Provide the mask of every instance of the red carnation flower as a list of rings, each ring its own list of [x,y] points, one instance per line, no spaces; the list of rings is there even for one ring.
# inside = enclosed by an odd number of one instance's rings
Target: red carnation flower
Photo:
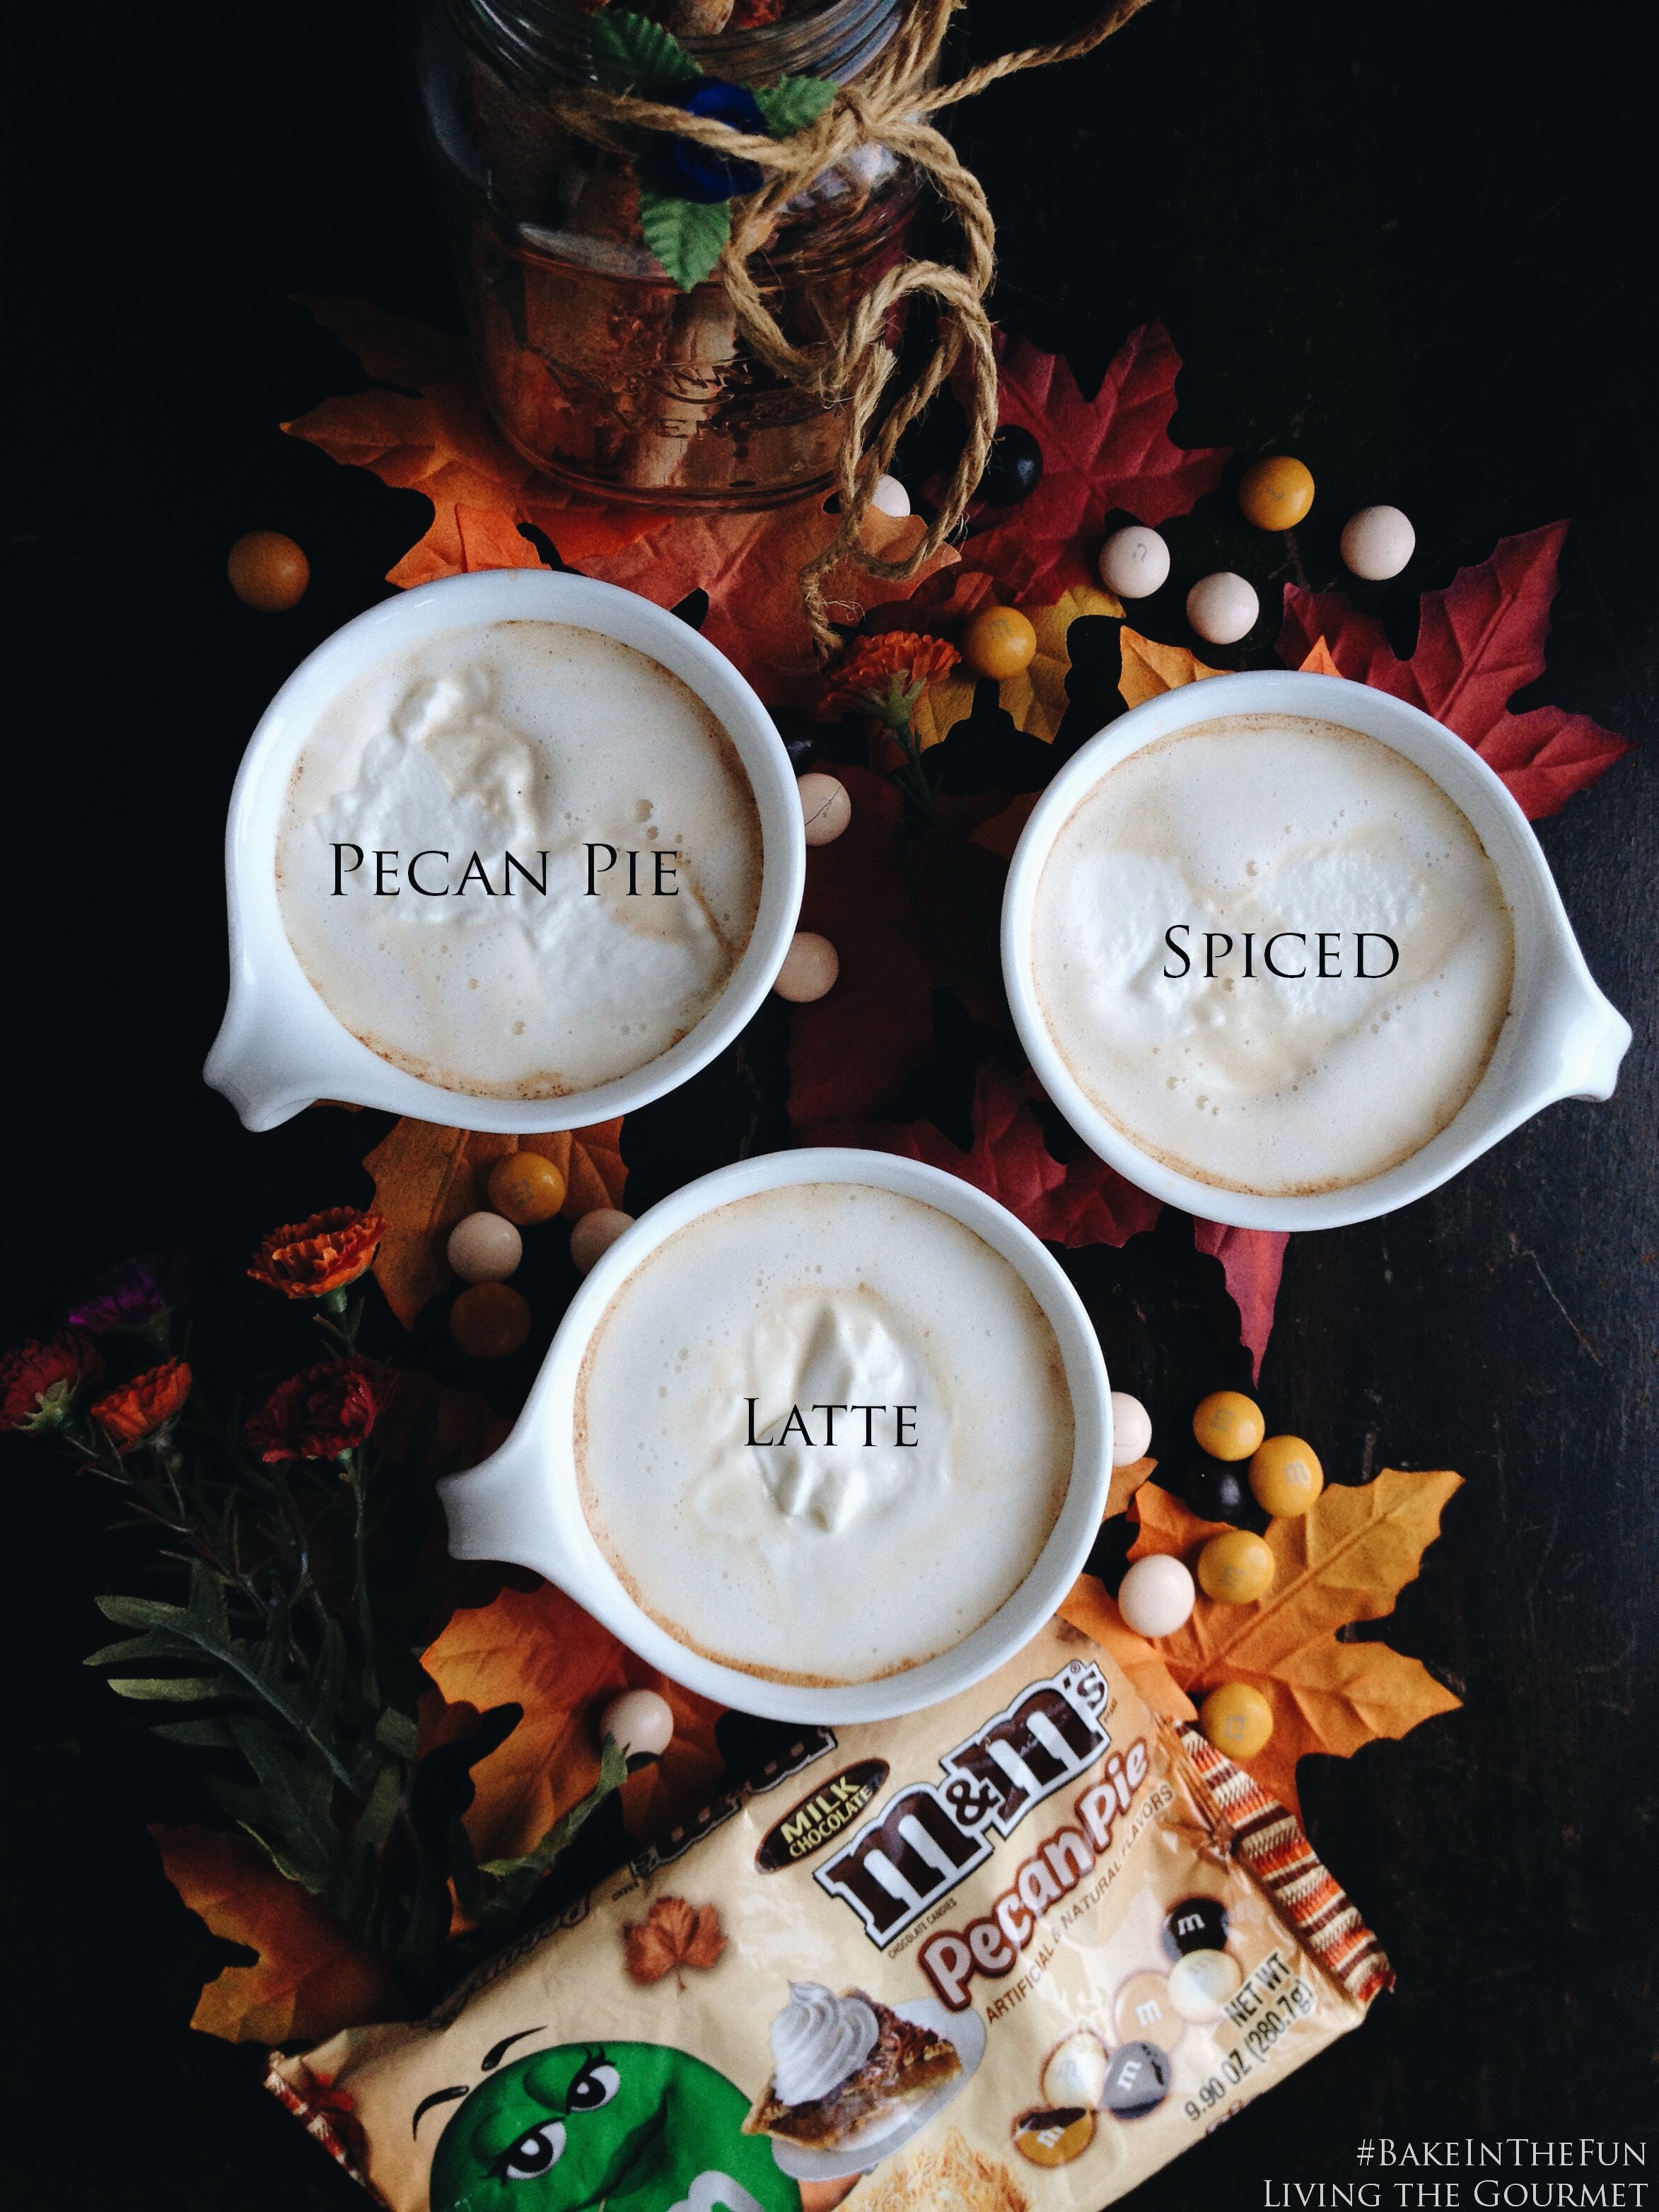
[[[118,1453],[124,1453],[161,1428],[184,1408],[192,1386],[191,1370],[185,1360],[171,1358],[107,1392],[90,1407],[90,1418],[102,1427]]]
[[[301,1459],[336,1460],[368,1440],[378,1419],[390,1402],[397,1378],[394,1373],[376,1363],[355,1356],[320,1364],[283,1382],[244,1426],[244,1443],[268,1463]]]
[[[30,1340],[0,1358],[0,1425],[9,1428],[37,1431],[60,1427],[69,1417],[82,1389],[94,1385],[102,1375],[102,1361],[95,1346],[84,1334],[67,1330],[48,1343]]]
[[[256,1280],[293,1298],[320,1298],[345,1287],[368,1272],[386,1229],[381,1217],[356,1207],[343,1206],[323,1211],[300,1223],[282,1226],[264,1239],[248,1273]]]

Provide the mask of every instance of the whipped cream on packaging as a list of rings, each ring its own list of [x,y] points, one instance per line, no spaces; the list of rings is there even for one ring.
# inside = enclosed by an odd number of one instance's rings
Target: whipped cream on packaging
[[[790,2106],[820,2100],[866,2061],[878,2038],[878,2024],[872,2007],[860,1997],[841,1997],[820,1983],[794,1982],[790,1984],[789,2003],[774,2021],[768,2034],[774,2063],[773,2079],[777,2096]]]
[[[1286,1811],[1188,1727],[1158,1722],[1106,1650],[1057,1620],[993,1676],[932,1710],[887,1723],[782,1735],[760,1782],[720,1797],[602,1881],[589,1899],[535,1929],[421,2023],[349,2028],[307,2056],[273,2059],[272,2088],[392,2212],[1099,2212],[1352,2027],[1391,1977],[1378,1943]],[[704,1941],[678,1972],[641,1967],[635,1929],[692,1921]],[[1191,1978],[1211,1994],[1202,2008],[1187,2000]]]
[[[1374,1176],[1418,1151],[1455,1115],[1484,1074],[1509,1007],[1513,971],[1513,925],[1494,870],[1467,817],[1426,775],[1387,745],[1341,726],[1305,719],[1234,716],[1188,729],[1128,756],[1088,791],[1055,840],[1039,883],[1033,916],[1033,970],[1044,1024],[1079,1085],[1103,1115],[1146,1152],[1197,1180],[1241,1191],[1287,1195],[1336,1188]]]
[[[713,1008],[749,941],[759,904],[762,839],[753,792],[730,738],[687,685],[635,648],[565,623],[514,620],[447,631],[393,654],[337,698],[308,735],[290,779],[276,854],[282,922],[306,975],[338,1019],[374,1052],[411,1074],[474,1097],[552,1097],[595,1087],[657,1059]]]
[[[789,1187],[732,1202],[690,1224],[641,1261],[595,1329],[577,1387],[576,1454],[584,1512],[602,1550],[637,1602],[679,1639],[737,1667],[780,1680],[866,1680],[919,1662],[959,1643],[1010,1597],[1036,1562],[1059,1515],[1071,1477],[1074,1430],[1060,1352],[1050,1323],[1017,1270],[971,1231],[931,1205],[871,1186],[836,1182]]]

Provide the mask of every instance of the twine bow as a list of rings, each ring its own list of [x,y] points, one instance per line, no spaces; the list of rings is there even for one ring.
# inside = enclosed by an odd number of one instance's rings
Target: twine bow
[[[928,118],[940,109],[978,94],[1006,76],[1085,55],[1124,26],[1147,0],[1118,0],[1070,39],[1002,55],[938,88],[926,83],[953,16],[967,0],[913,0],[893,37],[858,83],[843,85],[817,121],[781,140],[744,132],[678,106],[585,87],[550,94],[548,105],[574,136],[621,155],[635,152],[640,131],[666,133],[758,167],[766,179],[760,189],[733,204],[732,234],[718,269],[744,342],[781,377],[844,411],[836,472],[842,514],[834,539],[801,571],[802,596],[817,651],[824,658],[839,644],[824,593],[827,574],[848,556],[878,578],[911,580],[957,528],[982,473],[997,425],[997,370],[985,300],[994,269],[994,226],[981,185]],[[795,346],[784,335],[748,264],[771,237],[787,203],[819,176],[869,143],[880,143],[922,173],[949,209],[962,238],[962,264],[906,259],[883,274],[842,325],[816,345]],[[884,561],[866,548],[861,533],[878,478],[888,470],[900,438],[927,407],[965,353],[970,378],[968,436],[933,521],[905,560]],[[870,434],[896,362],[885,335],[895,308],[916,295],[931,298],[937,315],[931,351]]]

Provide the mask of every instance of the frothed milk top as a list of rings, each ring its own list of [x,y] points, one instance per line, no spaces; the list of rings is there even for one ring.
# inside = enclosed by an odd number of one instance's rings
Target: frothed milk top
[[[1513,925],[1494,870],[1468,819],[1435,782],[1393,749],[1342,726],[1304,718],[1236,716],[1196,726],[1128,756],[1087,792],[1054,842],[1035,897],[1031,962],[1042,1019],[1076,1082],[1103,1115],[1145,1152],[1194,1178],[1228,1188],[1279,1196],[1338,1188],[1376,1176],[1418,1151],[1452,1119],[1481,1079],[1508,1010],[1513,975]]]
[[[636,649],[582,629],[541,620],[458,627],[391,655],[335,700],[305,740],[287,794],[276,863],[282,921],[303,969],[337,1018],[380,1056],[416,1076],[477,1097],[549,1098],[599,1085],[657,1059],[711,1010],[747,945],[759,906],[762,839],[754,793],[731,739],[688,685]]]
[[[727,1664],[778,1680],[825,1683],[872,1680],[950,1650],[1000,1608],[1034,1565],[1063,1505],[1073,1459],[1073,1416],[1059,1345],[1046,1316],[1018,1272],[977,1235],[933,1206],[868,1185],[829,1182],[786,1188],[733,1201],[673,1235],[623,1283],[593,1335],[578,1384],[576,1455],[585,1515],[602,1550],[639,1605],[678,1639]]]

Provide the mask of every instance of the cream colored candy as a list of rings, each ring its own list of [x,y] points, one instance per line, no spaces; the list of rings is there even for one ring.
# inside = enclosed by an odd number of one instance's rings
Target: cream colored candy
[[[817,848],[832,842],[844,832],[851,818],[851,800],[844,786],[835,777],[821,771],[811,771],[799,778],[797,787],[804,814],[805,844]]]
[[[572,1231],[570,1243],[571,1258],[580,1274],[586,1275],[599,1258],[634,1223],[635,1217],[616,1208],[598,1208],[580,1218]]]
[[[1181,2019],[1195,2025],[1207,2024],[1219,2019],[1224,2006],[1242,1984],[1243,1974],[1239,1963],[1226,1951],[1202,1949],[1188,1953],[1170,1968],[1167,1985],[1170,2000]]]
[[[824,997],[835,985],[839,974],[839,955],[828,938],[813,932],[797,932],[772,987],[780,997],[793,1003],[811,1003]]]
[[[1130,1465],[1145,1457],[1151,1443],[1152,1430],[1151,1416],[1139,1401],[1129,1394],[1114,1391],[1111,1395],[1113,1425],[1113,1462],[1115,1468]]]
[[[1124,527],[1107,538],[1098,555],[1098,570],[1103,584],[1123,599],[1139,599],[1155,593],[1167,580],[1171,565],[1168,544],[1155,530],[1139,525]]]
[[[892,476],[882,475],[878,480],[872,495],[870,504],[876,511],[895,519],[902,519],[911,514],[911,501],[906,487]]]
[[[1255,624],[1260,611],[1256,592],[1245,579],[1233,572],[1215,572],[1200,580],[1188,592],[1185,607],[1188,623],[1200,637],[1212,644],[1231,644],[1243,639]]]
[[[626,1757],[656,1756],[665,1752],[674,1734],[674,1715],[666,1700],[655,1692],[634,1689],[611,1701],[601,1715],[599,1731],[601,1743],[606,1736],[612,1738]]]
[[[1196,1597],[1192,1574],[1180,1560],[1165,1554],[1155,1554],[1131,1564],[1119,1589],[1118,1608],[1127,1626],[1138,1634],[1154,1639],[1172,1634],[1185,1624],[1192,1613]]]
[[[1385,580],[1400,574],[1410,561],[1415,547],[1415,531],[1408,518],[1396,507],[1379,505],[1359,509],[1349,520],[1341,532],[1340,550],[1344,562],[1352,574],[1366,580]]]
[[[481,1210],[465,1218],[452,1231],[446,1247],[449,1267],[463,1280],[469,1283],[504,1280],[514,1273],[522,1259],[522,1242],[518,1227],[498,1213]]]

